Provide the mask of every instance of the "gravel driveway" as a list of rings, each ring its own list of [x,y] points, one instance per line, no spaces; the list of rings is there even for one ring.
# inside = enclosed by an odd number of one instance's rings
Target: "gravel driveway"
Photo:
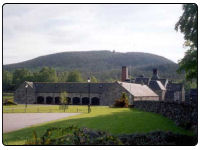
[[[18,130],[22,128],[28,127],[33,125],[42,123],[46,122],[63,118],[80,114],[81,113],[9,113],[7,114],[3,114],[3,133],[13,131]]]

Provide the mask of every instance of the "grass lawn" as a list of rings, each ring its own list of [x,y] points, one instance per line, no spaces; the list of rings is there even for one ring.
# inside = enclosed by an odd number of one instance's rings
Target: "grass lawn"
[[[75,125],[79,127],[85,127],[97,130],[101,130],[109,132],[113,134],[143,133],[153,131],[159,130],[166,131],[171,131],[177,133],[190,135],[194,134],[190,131],[188,131],[176,126],[172,121],[160,115],[152,113],[147,112],[143,112],[136,109],[122,108],[111,108],[101,106],[97,107],[91,107],[92,111],[90,114],[84,113],[76,116],[72,116],[68,118],[58,120],[45,123],[16,131],[3,134],[3,140],[9,145],[17,145],[24,144],[27,138],[32,138],[34,129],[36,131],[38,136],[43,134],[47,128],[52,127],[66,127],[70,125]]]
[[[8,99],[11,100],[9,99],[13,100],[13,96],[3,96],[3,99]]]

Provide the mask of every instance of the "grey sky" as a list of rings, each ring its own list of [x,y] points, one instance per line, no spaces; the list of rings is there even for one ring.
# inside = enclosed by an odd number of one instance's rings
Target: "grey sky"
[[[73,4],[39,4],[41,5],[35,4],[34,5],[28,4],[23,5],[19,4],[6,4],[3,9],[3,63],[7,64],[19,62],[31,59],[40,56],[59,52],[93,50],[115,50],[118,52],[145,52],[157,54],[163,56],[176,62],[182,58],[186,49],[182,48],[184,42],[182,34],[174,30],[174,25],[178,20],[182,13],[182,5],[176,4],[162,4],[164,5],[153,4],[149,5],[145,4],[115,4],[111,5],[105,4],[87,5]]]

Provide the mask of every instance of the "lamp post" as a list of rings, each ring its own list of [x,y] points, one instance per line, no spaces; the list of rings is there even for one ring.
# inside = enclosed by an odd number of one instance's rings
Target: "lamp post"
[[[89,114],[91,110],[90,107],[90,83],[91,81],[89,76],[88,79],[88,95],[89,99],[88,108],[88,112]]]
[[[26,103],[25,108],[27,108],[27,92],[28,84],[25,85],[26,91]]]

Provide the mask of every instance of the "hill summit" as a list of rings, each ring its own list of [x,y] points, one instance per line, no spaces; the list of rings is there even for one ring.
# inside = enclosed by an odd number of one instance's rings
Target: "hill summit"
[[[130,52],[124,53],[105,50],[99,51],[89,51],[69,52],[65,52],[52,54],[38,57],[31,60],[26,61],[18,63],[6,65],[3,66],[5,70],[9,70],[10,71],[21,68],[25,68],[29,69],[33,71],[38,70],[45,66],[49,67],[53,67],[57,71],[66,71],[79,70],[82,74],[86,76],[90,73],[97,76],[100,79],[105,76],[120,79],[121,69],[122,66],[127,66],[131,68],[132,74],[134,76],[142,74],[150,76],[152,73],[152,68],[158,68],[161,74],[168,78],[173,77],[178,77],[176,73],[176,68],[177,70],[178,65],[172,61],[166,58],[154,54],[138,52]],[[103,73],[103,77],[102,76]]]
[[[58,70],[66,70],[77,69],[81,70],[83,69],[90,68],[92,72],[93,71],[99,71],[97,70],[102,69],[104,70],[117,68],[123,66],[130,66],[137,67],[149,65],[155,65],[172,64],[176,64],[170,60],[160,56],[148,53],[136,52],[129,52],[125,53],[106,51],[82,51],[80,52],[65,52],[52,54],[38,57],[34,59],[18,63],[6,65],[4,65],[4,68],[8,70],[13,70],[19,68],[26,68],[33,69],[40,68],[46,66],[53,67]]]

